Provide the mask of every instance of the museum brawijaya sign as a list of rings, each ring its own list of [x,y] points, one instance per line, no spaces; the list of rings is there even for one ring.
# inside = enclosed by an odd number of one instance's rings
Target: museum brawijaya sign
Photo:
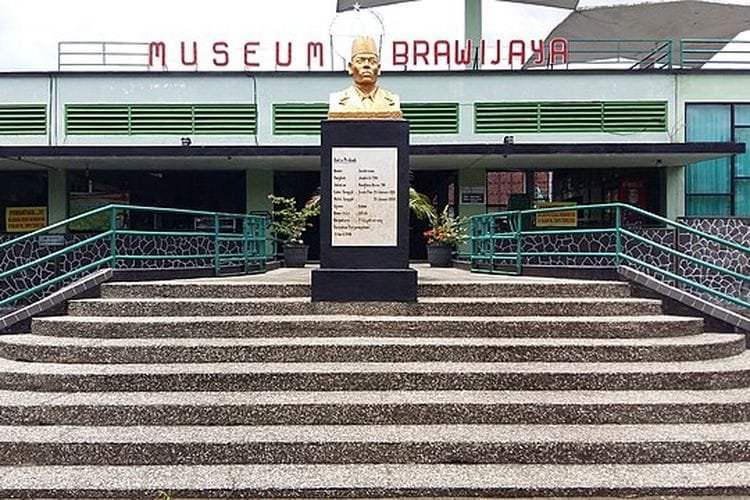
[[[153,41],[148,43],[148,67],[154,69],[186,70],[193,69],[225,69],[238,66],[259,71],[271,71],[298,68],[302,65],[309,70],[329,70],[335,57],[329,44],[318,41],[295,42],[289,41],[276,41],[266,42],[250,40],[238,43],[223,41],[208,42],[182,41],[177,42]],[[497,69],[509,66],[519,67],[527,63],[537,66],[564,64],[568,62],[568,41],[563,38],[555,38],[546,42],[542,39],[534,40],[513,39],[508,41],[483,39],[476,43],[471,40],[395,40],[384,44],[381,50],[381,62],[388,67],[419,70],[446,67],[453,69],[462,69],[474,64],[484,69]]]

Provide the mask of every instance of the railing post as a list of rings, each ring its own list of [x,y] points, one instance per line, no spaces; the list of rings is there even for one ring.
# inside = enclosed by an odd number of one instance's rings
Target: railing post
[[[615,261],[616,268],[620,266],[622,259],[621,255],[622,251],[622,239],[621,228],[622,210],[620,205],[616,205],[615,208]]]
[[[247,274],[249,270],[249,266],[248,262],[249,256],[249,247],[248,249],[249,242],[251,222],[248,216],[244,216],[242,224],[243,224],[242,228],[243,238],[242,242],[243,246],[243,265],[244,273]]]
[[[489,262],[490,272],[495,272],[495,266],[496,240],[495,236],[496,232],[495,223],[495,217],[488,217],[488,223],[481,226],[482,230],[486,229],[485,233],[485,237],[489,234],[489,243],[485,240],[482,245],[489,250]]]
[[[260,219],[256,219],[258,223],[257,228],[257,237],[259,238],[257,242],[258,248],[258,257],[261,263],[260,266],[264,271],[266,267],[267,255],[266,222],[265,218]]]
[[[523,229],[522,225],[523,221],[522,212],[517,210],[516,215],[516,273],[520,276],[522,268],[521,262],[522,254],[522,233]]]
[[[680,230],[677,226],[673,230],[673,248],[676,252],[680,252]],[[674,255],[673,259],[672,268],[672,272],[676,275],[680,275],[680,265],[682,260],[678,255]],[[676,288],[680,288],[682,284],[678,281],[676,279],[674,284]]]
[[[219,217],[218,213],[214,213],[214,264],[215,276],[218,276],[220,271],[220,254],[219,231]]]
[[[113,206],[110,210],[110,256],[111,266],[113,270],[116,266],[117,257],[116,242],[116,231],[117,227],[116,212],[116,208]]]

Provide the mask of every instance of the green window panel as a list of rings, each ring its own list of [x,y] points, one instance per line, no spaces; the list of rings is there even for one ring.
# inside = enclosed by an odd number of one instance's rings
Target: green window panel
[[[402,103],[401,106],[403,112],[404,118],[410,122],[410,134],[457,134],[459,130],[459,108],[458,103]]]
[[[459,126],[459,108],[458,103],[402,103],[401,106],[405,119],[409,120],[411,134],[457,134]],[[275,135],[320,135],[320,122],[327,118],[328,103],[278,103],[273,105],[273,131]]]
[[[728,195],[707,196],[687,195],[686,215],[691,216],[726,216],[731,215],[731,197]]]
[[[732,169],[732,161],[729,157],[690,164],[686,169],[686,211],[688,215],[705,216],[716,216],[731,215]],[[719,141],[723,142],[732,141],[731,118],[732,109],[730,104],[702,105],[690,105],[686,109],[686,142],[710,142]]]
[[[328,103],[279,103],[273,105],[273,133],[276,135],[320,135],[320,123],[327,118]]]
[[[735,125],[740,126],[750,126],[750,105],[744,104],[746,105],[735,105]]]
[[[608,133],[664,132],[667,128],[667,101],[583,101],[581,102],[515,102],[475,103],[475,132],[499,134],[508,133],[579,133],[583,132]]]
[[[15,104],[13,105],[0,105],[0,135],[45,135],[47,131],[47,109],[45,104]]]
[[[195,134],[218,135],[252,135],[256,133],[257,125],[257,114],[255,104],[109,104],[105,105],[91,104],[67,104],[65,108],[65,125],[67,135],[178,135]]]
[[[735,211],[734,215],[739,216],[750,216],[750,178],[745,179],[736,179],[735,184]]]
[[[740,143],[744,143],[746,147],[746,153],[735,155],[735,176],[740,177],[746,177],[750,178],[750,128],[737,128],[735,131],[735,142]]]

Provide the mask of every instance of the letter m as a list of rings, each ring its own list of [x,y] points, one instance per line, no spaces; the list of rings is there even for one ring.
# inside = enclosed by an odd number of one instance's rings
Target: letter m
[[[161,58],[161,63],[162,67],[166,66],[166,46],[164,42],[150,42],[148,46],[148,67],[153,66],[154,58]]]

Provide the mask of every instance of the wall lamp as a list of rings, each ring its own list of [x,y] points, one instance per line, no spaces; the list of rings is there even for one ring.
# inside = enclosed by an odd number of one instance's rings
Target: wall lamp
[[[510,135],[508,136],[504,136],[503,141],[504,144],[514,144],[514,136],[510,136]]]
[[[192,144],[192,140],[188,137],[182,137],[180,140],[182,146],[187,147],[191,145]]]

